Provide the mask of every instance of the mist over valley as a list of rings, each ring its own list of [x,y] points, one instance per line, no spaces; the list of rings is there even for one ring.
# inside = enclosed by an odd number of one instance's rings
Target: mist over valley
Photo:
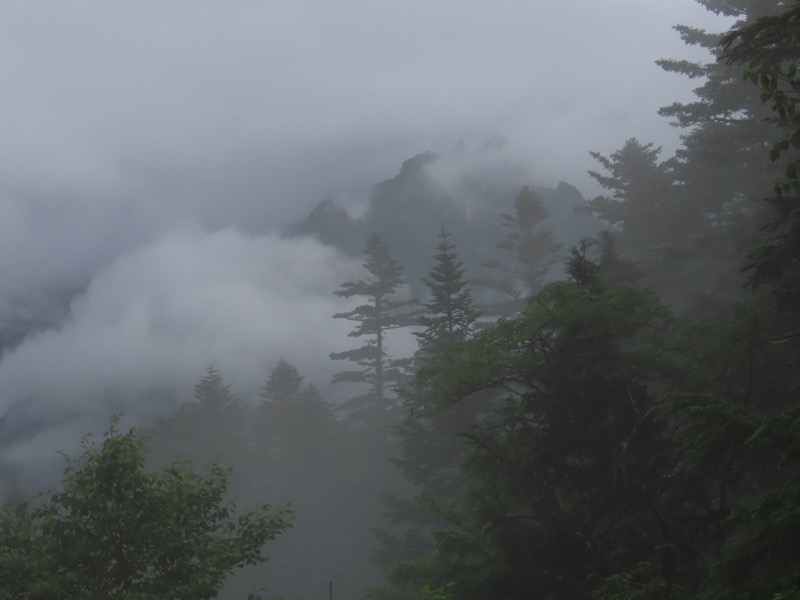
[[[800,149],[797,2],[751,0],[587,1],[538,6],[528,3],[268,4],[245,1],[107,5],[0,2],[0,75],[9,85],[0,109],[0,488],[0,598],[248,598],[402,600],[708,598],[787,598],[797,593],[798,358]]]

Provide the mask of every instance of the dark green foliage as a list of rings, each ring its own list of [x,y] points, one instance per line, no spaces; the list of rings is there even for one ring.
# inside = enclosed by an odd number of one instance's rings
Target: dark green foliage
[[[774,210],[774,217],[766,226],[767,238],[750,250],[745,267],[749,272],[748,282],[752,287],[768,286],[780,305],[796,313],[800,312],[800,160],[797,153],[800,148],[800,113],[797,109],[800,101],[800,75],[797,68],[800,57],[800,8],[794,6],[777,15],[766,16],[736,29],[724,37],[722,43],[727,64],[745,64],[744,77],[757,85],[761,93],[761,101],[774,112],[770,121],[781,127],[780,136],[776,133],[770,154],[771,159],[785,164],[785,179],[774,184],[775,196],[768,201]]]
[[[672,584],[662,575],[661,566],[655,563],[644,562],[624,572],[609,578],[596,593],[595,597],[601,600],[670,600],[688,597],[685,590]]]
[[[227,576],[236,569],[264,562],[263,545],[290,526],[291,514],[286,508],[273,509],[267,504],[243,513],[227,496],[228,471],[213,465],[207,475],[199,475],[179,461],[156,471],[146,471],[144,442],[133,430],[121,434],[113,423],[99,444],[85,438],[83,455],[68,460],[60,488],[32,500],[5,505],[0,520],[0,598],[100,600],[170,598],[192,600],[216,597]]]
[[[570,248],[570,255],[565,267],[566,274],[572,280],[592,288],[605,287],[611,288],[625,285],[634,285],[643,277],[643,273],[636,265],[618,256],[615,245],[615,239],[610,232],[606,231],[600,234],[596,240],[584,238],[578,245]]]
[[[748,202],[757,199],[770,184],[769,162],[763,151],[764,143],[774,138],[778,130],[763,121],[768,115],[755,90],[746,85],[735,68],[722,61],[713,60],[706,63],[664,60],[658,62],[665,70],[701,80],[694,92],[696,99],[685,103],[677,102],[661,109],[660,114],[673,119],[676,125],[685,129],[683,146],[676,154],[678,161],[676,172],[685,192],[681,197],[681,205],[686,210],[693,228],[705,227],[694,231],[707,234],[721,218],[752,218],[753,205],[748,208]],[[701,2],[708,10],[736,17],[742,24],[779,9],[780,3],[773,0],[709,0]],[[708,50],[714,58],[720,54],[719,42],[722,35],[679,24],[676,29],[687,45],[696,45]]]
[[[484,398],[481,413],[475,413],[471,426],[463,430],[465,487],[451,506],[440,506],[452,524],[437,535],[437,551],[433,556],[434,576],[426,582],[433,587],[454,582],[453,597],[464,598],[578,598],[587,597],[604,577],[639,563],[645,557],[659,558],[655,547],[667,537],[652,509],[666,453],[658,428],[649,415],[648,381],[657,374],[659,348],[648,332],[661,330],[668,325],[668,315],[648,292],[626,288],[604,293],[574,282],[548,285],[519,318],[506,320],[467,344],[459,362],[436,363],[422,374],[429,401],[444,409],[468,401],[475,393]]]
[[[588,173],[612,194],[608,196],[599,196],[589,201],[582,210],[590,212],[614,227],[619,232],[613,236],[610,231],[603,232],[599,238],[605,280],[612,285],[636,283],[645,273],[632,265],[632,258],[639,264],[643,264],[648,275],[650,284],[660,290],[671,286],[676,269],[683,269],[686,256],[678,248],[688,245],[691,226],[686,214],[679,205],[674,160],[658,161],[661,150],[632,138],[626,141],[623,147],[608,157],[592,151],[592,156],[603,166],[604,172],[592,171]]]
[[[754,597],[771,598],[792,571],[786,565],[797,564],[798,550],[785,542],[784,533],[794,540],[792,521],[771,521],[777,514],[790,508],[797,479],[798,462],[790,438],[798,434],[796,400],[789,391],[793,378],[785,363],[785,349],[770,343],[765,335],[773,316],[756,306],[744,305],[731,310],[729,319],[695,323],[688,328],[680,344],[682,359],[678,362],[680,390],[664,395],[658,411],[670,424],[673,431],[676,482],[686,490],[679,497],[685,512],[685,541],[702,559],[698,564],[705,576],[701,588],[711,599],[725,593],[732,597],[746,597],[745,590]],[[766,517],[771,508],[777,513]]]
[[[797,597],[800,587],[800,484],[798,480],[799,465],[796,456],[791,460],[781,460],[778,468],[770,468],[774,478],[770,489],[760,494],[753,502],[734,508],[726,524],[735,531],[712,575],[721,589],[738,588],[740,596],[745,589],[753,597],[757,594],[766,598],[777,597],[780,593],[784,597]],[[796,408],[777,417],[764,419],[756,433],[747,440],[748,450],[767,451],[770,456],[778,456],[785,447],[793,447],[796,452],[796,442],[800,434],[800,425]]]
[[[399,440],[400,456],[393,461],[408,481],[417,489],[441,498],[453,496],[458,485],[460,448],[455,434],[469,420],[465,410],[435,414],[427,410],[424,400],[414,389],[406,389],[402,395],[405,410],[410,416],[395,428],[395,435]],[[445,229],[439,235],[438,253],[434,257],[435,262],[424,282],[429,292],[429,302],[422,305],[419,321],[426,329],[413,333],[418,337],[419,349],[415,357],[416,367],[422,367],[430,358],[454,354],[459,344],[472,337],[479,313],[473,306],[472,295],[464,278],[464,270]],[[404,526],[405,530],[392,535],[385,532],[379,532],[382,549],[379,559],[382,563],[418,558],[431,548],[431,531],[442,522],[418,497],[414,500],[395,497],[385,497],[387,512],[393,523]]]
[[[457,342],[465,340],[472,334],[475,322],[481,313],[473,307],[472,295],[464,276],[463,262],[458,260],[457,255],[453,252],[454,246],[448,242],[448,235],[444,227],[439,236],[441,241],[437,247],[438,252],[434,257],[436,262],[427,276],[422,279],[429,291],[429,302],[423,305],[423,313],[419,318],[419,323],[425,327],[423,331],[415,333],[419,340],[420,350],[426,353],[436,353]]]
[[[790,389],[796,382],[786,364],[787,350],[764,336],[773,316],[757,307],[739,306],[728,317],[687,325],[680,336],[672,336],[669,317],[650,292],[627,287],[608,288],[595,280],[599,270],[587,270],[583,282],[547,285],[520,317],[504,321],[463,346],[458,354],[443,354],[422,372],[422,399],[445,414],[479,397],[481,406],[462,427],[461,491],[428,502],[428,507],[449,520],[436,535],[436,550],[426,559],[399,564],[391,572],[395,586],[374,591],[412,598],[421,597],[421,588],[446,589],[458,598],[746,598],[790,597],[796,591],[800,556],[797,515],[800,420]],[[572,252],[574,260],[598,267],[598,261],[586,257],[588,243]]]
[[[592,259],[589,254],[595,243],[595,241],[583,238],[578,246],[572,246],[570,249],[570,254],[565,268],[565,272],[571,280],[588,287],[596,287],[600,285],[600,266],[597,261]]]
[[[797,378],[786,377],[796,362],[785,348],[769,348],[767,332],[777,324],[774,318],[757,328],[755,337],[763,349],[748,353],[748,361],[726,374],[734,383],[745,374],[764,373],[764,381],[749,382],[746,394],[717,393],[690,401],[679,411],[682,423],[703,434],[706,443],[682,444],[690,450],[685,459],[691,465],[708,463],[712,456],[717,458],[706,472],[714,473],[726,503],[719,506],[724,519],[720,526],[727,536],[719,544],[708,585],[711,597],[748,598],[787,598],[798,596],[800,549],[796,541],[800,535],[797,440],[799,434],[796,403]],[[766,238],[754,245],[747,254],[745,265],[749,286],[768,291],[774,307],[796,314],[800,311],[800,212],[798,208],[800,125],[796,112],[800,82],[797,71],[800,13],[796,5],[775,2],[766,11],[744,20],[721,41],[727,65],[744,64],[744,78],[756,84],[762,102],[774,112],[767,120],[777,126],[771,138],[770,159],[784,170],[784,179],[774,184],[774,196],[768,199],[775,212],[765,227]],[[790,332],[771,339],[791,343],[797,333]],[[754,364],[751,356],[766,357],[770,354],[777,355]],[[775,169],[768,172],[777,180]]]
[[[663,267],[668,272],[681,271],[681,293],[733,301],[740,299],[743,280],[740,270],[742,254],[760,240],[759,228],[770,219],[768,207],[762,200],[786,166],[782,162],[772,163],[765,151],[781,133],[780,128],[769,120],[770,110],[762,103],[758,88],[743,81],[738,68],[722,60],[711,60],[702,64],[683,61],[658,61],[668,71],[699,79],[694,100],[662,108],[660,112],[684,130],[682,147],[676,151],[674,168],[675,180],[680,182],[670,206],[680,225],[678,241]],[[744,26],[765,15],[780,12],[786,3],[775,0],[708,0],[700,3],[711,11],[737,17],[737,26]],[[723,50],[717,45],[723,35],[681,25],[676,28],[685,42],[708,50],[713,58],[719,58]],[[658,285],[660,293],[671,293],[667,287]]]

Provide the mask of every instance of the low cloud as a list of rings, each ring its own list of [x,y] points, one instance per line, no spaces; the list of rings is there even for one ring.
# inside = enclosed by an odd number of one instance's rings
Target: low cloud
[[[656,115],[657,107],[688,98],[695,83],[657,69],[656,58],[702,58],[700,50],[686,47],[670,27],[677,21],[714,30],[728,26],[691,0],[663,2],[574,0],[543,5],[520,0],[498,3],[429,2],[379,3],[365,1],[278,3],[252,1],[172,0],[146,7],[132,0],[115,2],[0,1],[0,79],[7,83],[0,113],[0,323],[14,307],[29,306],[55,292],[77,293],[67,313],[5,353],[0,361],[0,440],[3,460],[15,465],[38,460],[118,411],[140,421],[171,407],[166,405],[189,392],[207,364],[214,364],[237,390],[250,394],[282,356],[322,386],[339,366],[328,361],[328,352],[345,348],[349,324],[330,317],[344,306],[330,291],[360,273],[358,265],[309,240],[282,240],[276,233],[324,198],[363,199],[370,184],[395,176],[401,161],[426,150],[447,151],[461,139],[474,148],[496,133],[509,139],[500,157],[534,184],[553,185],[564,179],[592,196],[589,149],[611,154],[632,135],[672,150],[680,134]],[[436,176],[448,186],[477,164],[470,157],[437,164]],[[35,431],[24,426],[39,418],[46,424]]]
[[[54,440],[77,439],[76,427],[101,426],[113,413],[124,413],[134,422],[142,422],[175,409],[174,400],[190,397],[192,387],[208,365],[214,365],[237,392],[251,398],[281,357],[295,364],[312,381],[325,388],[335,368],[327,354],[345,346],[349,325],[330,317],[346,305],[331,293],[344,281],[358,275],[360,266],[311,240],[287,240],[274,235],[256,237],[231,229],[209,233],[195,229],[183,229],[134,251],[123,254],[93,276],[86,292],[74,300],[68,317],[61,327],[31,336],[0,361],[0,412],[13,415],[23,407],[28,420],[39,415],[49,430],[45,436],[17,441],[26,449],[4,448],[5,460],[41,458],[37,445],[46,442],[51,452]]]

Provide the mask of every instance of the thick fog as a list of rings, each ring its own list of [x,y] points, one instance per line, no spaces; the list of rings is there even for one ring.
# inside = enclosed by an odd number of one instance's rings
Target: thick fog
[[[503,2],[284,2],[173,0],[158,2],[0,1],[0,131],[0,324],[22,323],[0,360],[0,468],[40,485],[59,469],[57,449],[74,448],[81,432],[100,427],[115,413],[138,425],[172,411],[210,364],[249,401],[278,360],[285,358],[333,399],[329,379],[342,365],[330,362],[328,355],[347,346],[350,324],[330,317],[353,304],[331,294],[342,282],[360,276],[360,262],[312,240],[281,235],[324,198],[333,198],[357,212],[370,186],[395,175],[403,161],[422,151],[446,151],[461,143],[473,151],[496,135],[506,141],[488,165],[478,153],[441,161],[431,172],[445,188],[455,187],[461,173],[508,168],[534,185],[551,186],[566,180],[587,196],[599,191],[585,171],[596,166],[587,151],[611,152],[632,136],[672,151],[681,133],[655,114],[660,106],[690,98],[694,82],[658,69],[657,58],[702,58],[700,50],[685,46],[671,26],[681,22],[722,31],[726,24],[692,0],[574,0],[540,3],[518,0]]]
[[[0,359],[0,407],[51,417],[51,429],[4,459],[15,463],[52,450],[75,433],[78,424],[57,436],[60,415],[103,414],[152,415],[168,407],[142,405],[138,392],[159,387],[185,393],[206,365],[214,363],[231,381],[250,389],[282,355],[299,366],[319,385],[327,384],[332,369],[326,355],[341,348],[347,327],[329,317],[342,306],[330,292],[356,272],[358,263],[336,260],[333,252],[311,241],[290,241],[277,234],[325,197],[356,201],[372,184],[395,174],[403,160],[421,151],[447,149],[461,141],[475,149],[495,134],[507,140],[502,153],[492,159],[506,161],[536,184],[553,185],[563,179],[590,193],[588,149],[607,151],[632,135],[672,148],[679,134],[654,114],[659,106],[688,97],[692,84],[653,65],[658,57],[693,57],[670,26],[680,22],[719,24],[693,1],[574,1],[539,6],[531,2],[346,3],[164,2],[144,8],[136,2],[5,2],[0,5],[0,76],[5,83],[0,122],[0,311],[4,323],[31,316],[43,320]],[[446,186],[464,169],[480,169],[474,160],[439,164],[436,174]],[[68,309],[48,306],[54,293],[71,298]],[[6,430],[17,427],[10,411],[5,418]]]
[[[334,371],[325,351],[339,347],[349,328],[329,317],[345,305],[330,293],[339,283],[356,275],[355,265],[317,243],[305,240],[285,241],[272,234],[256,237],[229,228],[211,233],[188,227],[171,231],[164,239],[124,252],[93,274],[88,289],[73,300],[67,317],[55,328],[32,334],[16,349],[6,352],[0,365],[0,405],[6,417],[6,428],[21,425],[16,416],[21,412],[29,419],[39,412],[49,423],[46,439],[27,440],[22,448],[5,448],[5,461],[24,462],[33,445],[53,444],[51,428],[66,427],[75,442],[80,429],[118,412],[139,418],[164,415],[176,407],[174,398],[185,398],[206,365],[213,364],[243,391],[254,392],[264,382],[269,369],[283,357],[325,383]],[[157,391],[150,406],[147,400],[149,391]]]

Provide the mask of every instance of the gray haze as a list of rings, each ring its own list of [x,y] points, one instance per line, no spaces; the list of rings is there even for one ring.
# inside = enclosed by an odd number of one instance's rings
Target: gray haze
[[[474,148],[496,133],[508,140],[502,156],[540,186],[569,181],[588,196],[596,191],[584,171],[594,166],[587,150],[611,153],[631,136],[673,149],[680,134],[656,115],[657,107],[688,98],[694,83],[661,71],[653,62],[660,57],[700,57],[670,27],[678,22],[724,30],[725,25],[690,0],[576,0],[542,3],[526,1],[290,2],[171,0],[156,3],[40,0],[0,1],[0,79],[4,82],[0,124],[0,319],[10,319],[54,292],[76,293],[65,314],[59,313],[0,359],[0,415],[7,440],[1,463],[19,466],[68,446],[80,432],[118,411],[142,420],[175,407],[140,400],[152,388],[186,396],[206,365],[213,363],[238,390],[254,391],[281,356],[294,363],[312,380],[324,386],[334,369],[326,355],[343,347],[348,325],[329,318],[344,305],[330,292],[359,269],[313,241],[284,240],[277,233],[324,198],[357,199],[370,184],[395,175],[402,160],[422,151],[447,149],[462,140]],[[19,413],[48,415],[52,426],[32,438],[10,435]],[[445,182],[456,173],[440,171]]]

